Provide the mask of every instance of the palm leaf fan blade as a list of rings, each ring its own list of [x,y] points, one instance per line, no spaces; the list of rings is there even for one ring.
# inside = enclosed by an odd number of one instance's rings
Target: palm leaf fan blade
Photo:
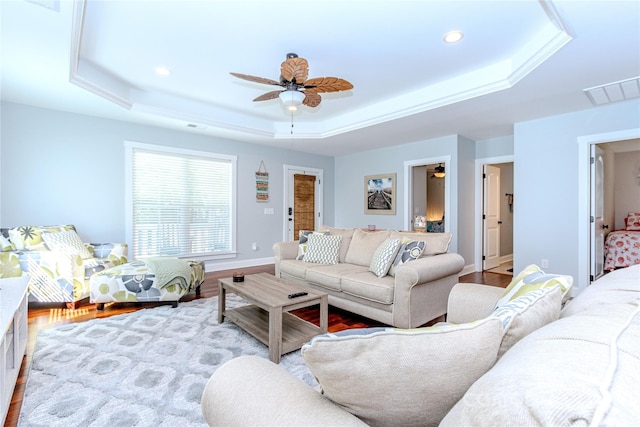
[[[310,107],[316,107],[320,104],[321,100],[321,96],[317,93],[312,91],[305,91],[305,98],[304,98],[302,103],[307,106]]]
[[[321,77],[319,78],[314,78],[310,79],[305,82],[305,88],[313,89],[314,92],[322,93],[325,92],[335,92],[353,89],[353,85],[349,82],[343,79],[334,77]]]
[[[253,99],[253,101],[262,101],[274,99],[278,97],[282,91],[281,90],[278,90],[274,91],[268,92]]]
[[[281,63],[281,74],[282,78],[288,82],[291,82],[295,80],[296,83],[301,84],[305,82],[308,76],[308,63],[306,59],[302,58],[290,58]]]
[[[258,83],[274,85],[281,86],[281,83],[277,81],[271,79],[255,76],[238,73],[231,72],[229,73],[235,77],[245,80]]]

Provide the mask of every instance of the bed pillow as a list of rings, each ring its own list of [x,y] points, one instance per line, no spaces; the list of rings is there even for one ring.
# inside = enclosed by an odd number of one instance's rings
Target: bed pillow
[[[389,328],[375,329],[371,333],[350,331],[346,335],[328,334],[317,336],[303,346],[301,352],[307,366],[318,382],[324,395],[368,424],[375,426],[404,425],[436,425],[463,395],[472,384],[494,365],[502,336],[502,324],[497,318],[487,318],[480,321],[461,325],[450,325],[406,330]]]
[[[372,272],[378,277],[382,277],[386,275],[393,262],[400,247],[400,239],[386,239],[377,249],[373,256],[368,270]]]
[[[516,276],[512,280],[505,290],[502,296],[497,302],[495,308],[497,308],[533,290],[544,288],[550,288],[558,285],[561,287],[564,301],[569,298],[573,282],[573,276],[552,274],[545,274],[540,268],[533,264],[531,264],[524,269]]]
[[[402,244],[389,270],[389,275],[395,277],[395,272],[398,267],[405,263],[418,259],[422,254],[425,248],[426,244],[424,241],[419,241],[407,239],[403,239]]]
[[[313,234],[320,234],[324,235],[329,234],[328,230],[323,232],[310,230],[299,230],[299,237],[298,254],[296,258],[298,260],[303,260],[305,254],[307,250],[308,240],[308,235]]]
[[[626,218],[625,217],[626,230],[631,231],[640,231],[640,213],[635,213],[633,212],[628,214]]]
[[[310,234],[308,237],[308,243],[307,250],[302,261],[312,263],[331,264],[335,264],[339,262],[340,245],[342,236],[336,235]]]

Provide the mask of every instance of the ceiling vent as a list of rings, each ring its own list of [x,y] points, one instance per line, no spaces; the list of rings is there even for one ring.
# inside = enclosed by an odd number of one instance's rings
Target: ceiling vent
[[[586,89],[583,90],[587,96],[595,106],[621,101],[632,99],[640,97],[640,76],[629,79],[607,84]]]

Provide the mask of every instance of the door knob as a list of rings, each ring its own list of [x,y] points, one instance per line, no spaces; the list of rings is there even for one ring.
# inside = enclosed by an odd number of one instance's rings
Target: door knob
[[[607,229],[610,227],[608,225],[604,225],[603,223],[602,228],[603,229]]]
[[[498,224],[502,224],[502,221],[498,221]]]

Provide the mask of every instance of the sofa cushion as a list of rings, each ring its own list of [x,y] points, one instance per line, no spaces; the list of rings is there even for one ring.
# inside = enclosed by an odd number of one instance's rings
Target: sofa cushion
[[[425,248],[422,254],[422,256],[436,255],[446,253],[448,252],[449,247],[452,237],[452,233],[418,233],[393,231],[390,237],[392,238],[407,239],[425,242]]]
[[[499,358],[516,343],[521,339],[541,327],[558,319],[560,314],[562,297],[563,293],[560,286],[557,285],[552,288],[543,288],[532,291],[513,300],[508,303],[504,304],[493,311],[490,316],[500,319],[502,321],[504,333],[498,354]]]
[[[280,272],[293,277],[297,278],[301,280],[306,280],[308,272],[318,267],[324,266],[321,264],[314,264],[298,260],[289,259],[287,260],[285,259],[280,261]]]
[[[332,235],[338,235],[342,236],[342,240],[340,246],[340,253],[339,262],[344,264],[346,257],[355,229],[353,228],[342,229],[340,228],[335,228],[328,226],[323,225],[320,228],[321,231],[328,231]]]
[[[80,256],[84,261],[93,258],[91,254],[78,235],[75,230],[62,230],[54,232],[46,231],[42,232],[41,237],[49,250],[62,252],[67,254]]]
[[[531,264],[524,269],[516,276],[512,280],[505,290],[502,297],[496,302],[496,308],[501,306],[530,291],[542,288],[549,288],[560,285],[564,296],[569,297],[573,282],[572,276],[551,274],[545,274],[540,268],[533,264]]]
[[[378,277],[382,277],[386,275],[390,268],[400,247],[400,239],[386,239],[375,251],[368,269]]]
[[[308,237],[308,243],[307,250],[302,261],[310,263],[333,264],[338,264],[340,244],[342,236],[315,234],[310,234]]]
[[[368,267],[371,263],[374,254],[378,247],[388,238],[390,233],[388,230],[384,230],[376,232],[365,232],[359,229],[355,229],[349,248],[345,257],[345,262]]]
[[[395,277],[395,272],[397,268],[403,264],[417,259],[421,256],[427,244],[423,241],[412,240],[405,238],[402,242],[401,246],[389,270],[389,275]]]
[[[556,321],[528,335],[511,348],[490,371],[472,385],[464,396],[446,416],[440,426],[487,425],[530,425],[553,426],[586,425],[601,426],[626,426],[637,425],[640,415],[640,406],[637,401],[638,377],[640,366],[640,311],[637,299],[630,299],[628,303],[605,304]]]
[[[341,283],[342,292],[383,304],[392,304],[394,300],[395,288],[395,279],[390,276],[377,277],[369,271],[345,274],[342,278]]]
[[[298,253],[296,259],[303,260],[305,254],[307,250],[308,242],[308,234],[329,234],[329,232],[323,232],[308,230],[299,230],[299,238]]]
[[[390,328],[382,331],[375,329],[372,333],[360,335],[350,332],[343,336],[331,334],[317,336],[301,348],[302,355],[309,369],[318,381],[325,396],[372,426],[407,425],[435,426],[462,396],[468,388],[495,363],[502,333],[501,323],[496,319],[485,319],[471,324],[403,330]]]
[[[306,280],[313,283],[329,289],[340,291],[342,290],[341,284],[341,280],[344,275],[367,271],[366,267],[358,266],[352,264],[338,263],[339,264],[317,266],[316,268],[308,269],[306,273]]]

